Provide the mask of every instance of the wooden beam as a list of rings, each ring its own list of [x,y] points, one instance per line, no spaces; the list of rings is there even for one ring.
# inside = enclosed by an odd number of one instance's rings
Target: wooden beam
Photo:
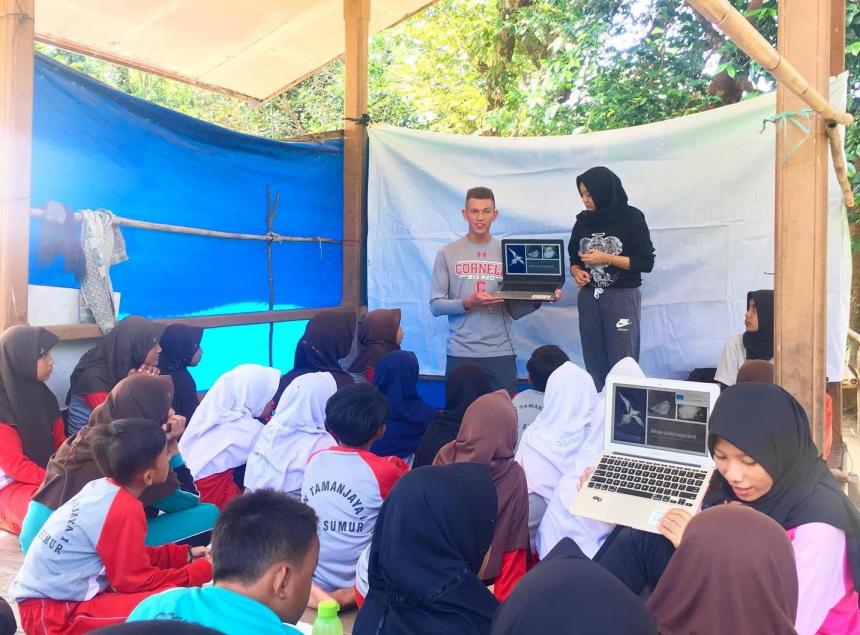
[[[0,0],[0,331],[11,325],[27,321],[30,183],[34,56],[33,51],[34,17],[34,0]]]
[[[343,270],[342,305],[356,307],[361,306],[363,293],[362,286],[364,255],[364,232],[366,213],[366,195],[367,132],[365,124],[357,122],[367,111],[368,49],[368,35],[370,11],[370,0],[343,0],[345,27],[344,153],[343,208]]]
[[[776,134],[775,285],[775,380],[798,399],[808,414],[816,444],[820,449],[823,436],[825,378],[826,300],[828,143],[823,116],[816,114],[811,117],[809,138],[797,126],[787,125]],[[783,57],[793,61],[801,75],[822,95],[827,95],[830,66],[831,0],[779,0],[778,49]],[[777,113],[802,110],[806,103],[780,83],[777,92]]]
[[[830,76],[837,76],[845,70],[846,17],[847,7],[846,0],[832,0],[831,5],[831,30],[830,53]]]
[[[153,321],[165,325],[177,323],[207,328],[215,328],[219,327],[307,320],[324,311],[342,311],[349,310],[342,306],[305,309],[301,309],[266,312],[268,311],[207,316],[154,319]],[[72,324],[70,325],[51,325],[43,327],[57,335],[62,340],[76,340],[97,338],[103,334],[97,324]]]

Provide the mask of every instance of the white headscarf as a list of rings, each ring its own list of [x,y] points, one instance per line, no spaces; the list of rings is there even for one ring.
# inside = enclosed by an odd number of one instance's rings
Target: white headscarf
[[[257,418],[263,414],[263,409],[274,397],[280,381],[280,372],[276,369],[254,364],[242,364],[222,375],[207,393],[196,410],[179,442],[179,449],[187,466],[196,480],[245,464],[248,456],[264,426]]]
[[[569,511],[578,493],[580,476],[586,469],[595,463],[604,450],[605,408],[605,389],[600,394],[592,414],[590,428],[582,448],[570,465],[570,470],[559,480],[538,530],[536,538],[536,547],[540,558],[545,557],[563,537],[571,537],[589,558],[593,558],[613,529],[614,525],[583,517],[573,515]],[[645,378],[644,373],[633,358],[627,357],[617,362],[609,372],[607,377]]]
[[[562,476],[570,472],[577,455],[585,445],[590,431],[592,415],[597,403],[597,393],[591,376],[583,369],[568,361],[563,364],[552,373],[547,382],[543,409],[524,433],[516,454],[516,459],[525,470],[529,493],[536,493],[548,501]]]
[[[337,444],[335,440],[325,429],[325,409],[327,401],[337,391],[337,384],[330,372],[315,372],[299,376],[291,382],[280,399],[275,414],[258,439],[247,464],[244,483],[248,489],[271,488],[287,492],[301,489],[305,468],[310,454]]]

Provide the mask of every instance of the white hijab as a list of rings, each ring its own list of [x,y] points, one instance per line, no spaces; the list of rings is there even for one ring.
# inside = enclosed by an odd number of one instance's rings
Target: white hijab
[[[291,382],[280,399],[275,414],[258,439],[248,461],[245,477],[245,486],[250,489],[271,488],[287,492],[301,489],[305,469],[308,459],[314,452],[336,445],[336,441],[325,429],[325,409],[327,401],[337,391],[337,384],[330,372],[315,372],[299,376]]]
[[[583,369],[568,361],[563,364],[552,373],[547,382],[543,409],[524,433],[515,457],[525,471],[529,493],[536,493],[548,501],[562,476],[570,472],[573,463],[589,437],[593,411],[597,404],[597,393],[591,376]]]
[[[563,537],[571,537],[589,558],[593,558],[613,529],[614,525],[591,519],[573,515],[569,511],[578,493],[580,476],[586,469],[595,463],[604,450],[605,408],[605,389],[598,397],[597,404],[592,414],[590,428],[584,445],[570,465],[570,471],[559,480],[538,530],[536,538],[536,547],[540,558],[545,557]],[[627,357],[617,362],[608,373],[608,377],[644,378],[645,375],[634,359]]]
[[[264,426],[257,418],[263,414],[263,409],[274,397],[280,381],[280,372],[276,369],[254,364],[242,364],[222,375],[207,393],[193,415],[179,443],[180,452],[195,481],[244,464]]]

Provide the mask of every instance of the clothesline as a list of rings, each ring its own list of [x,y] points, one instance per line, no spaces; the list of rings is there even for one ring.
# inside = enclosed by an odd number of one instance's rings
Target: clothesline
[[[341,245],[356,242],[349,240],[339,240],[320,236],[310,237],[303,237],[283,235],[276,232],[269,232],[265,234],[255,234],[235,232],[228,232],[176,225],[131,219],[115,215],[113,221],[115,225],[155,231],[212,237],[217,238],[251,240],[280,243],[287,242],[299,242],[335,244]],[[31,208],[31,217],[43,217],[45,213],[44,208]],[[75,219],[80,221],[81,215],[75,212]]]

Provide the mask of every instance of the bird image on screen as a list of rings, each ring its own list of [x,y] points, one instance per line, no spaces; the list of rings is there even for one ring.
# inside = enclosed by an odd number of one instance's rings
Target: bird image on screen
[[[522,256],[517,254],[514,250],[509,248],[508,250],[510,255],[510,264],[513,265],[520,264],[525,265],[525,261],[523,260]]]

